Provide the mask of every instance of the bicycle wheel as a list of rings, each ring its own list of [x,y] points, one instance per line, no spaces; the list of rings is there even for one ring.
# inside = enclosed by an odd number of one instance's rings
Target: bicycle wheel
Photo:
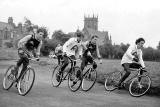
[[[11,70],[14,70],[15,65],[13,65],[9,66],[9,67],[4,75],[3,82],[3,88],[6,90],[10,89],[12,86],[16,78],[15,77],[12,72],[14,72]]]
[[[91,68],[89,68],[85,73],[83,76],[82,83],[82,90],[85,91],[89,91],[94,85],[96,81],[97,77],[97,71]]]
[[[30,68],[28,68],[22,75],[19,80],[18,83],[18,90],[19,94],[23,96],[27,94],[31,89],[34,83],[35,77],[35,73],[34,69]]]
[[[51,79],[52,85],[53,87],[57,87],[61,84],[63,75],[62,76],[62,72],[60,75],[59,71],[60,67],[58,64],[54,69],[52,73],[52,75]]]
[[[151,85],[151,80],[149,76],[145,75],[141,75],[133,79],[129,86],[129,91],[130,95],[134,96],[135,97],[139,97],[145,94],[149,89]]]
[[[107,75],[104,86],[106,87],[104,88],[108,91],[112,91],[116,89],[118,87],[114,86],[117,85],[120,80],[122,76],[122,73],[119,71],[115,71],[117,72],[114,72],[110,74]]]
[[[81,67],[76,66],[72,68],[74,69],[70,72],[72,73],[69,73],[68,78],[68,86],[70,90],[74,92],[78,90],[80,88],[82,81],[81,76],[82,78],[82,73],[81,75],[82,72],[80,68]]]

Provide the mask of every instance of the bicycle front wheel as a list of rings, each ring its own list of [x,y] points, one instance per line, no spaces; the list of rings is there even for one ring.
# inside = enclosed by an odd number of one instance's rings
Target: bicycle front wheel
[[[28,68],[22,75],[19,80],[18,83],[18,91],[20,95],[25,96],[31,89],[34,83],[35,77],[35,73],[34,69],[30,68]]]
[[[57,87],[61,84],[63,75],[61,74],[63,73],[59,73],[60,67],[58,64],[54,69],[52,73],[52,75],[51,79],[52,85],[53,87]]]
[[[133,79],[131,83],[130,82],[129,91],[130,95],[135,97],[139,97],[145,94],[149,89],[151,85],[151,80],[149,76],[145,75],[141,75]]]
[[[73,67],[72,71],[69,73],[68,78],[68,86],[70,90],[74,92],[78,90],[80,88],[82,81],[81,77],[82,79],[82,72],[80,68],[81,67],[76,66],[74,67]]]
[[[82,90],[85,91],[89,91],[94,85],[97,79],[97,71],[95,69],[89,68],[85,73],[83,76],[82,83]]]
[[[117,87],[116,86],[120,80],[122,76],[122,73],[119,71],[115,71],[117,72],[114,72],[110,74],[107,75],[104,86],[106,87],[104,88],[108,91],[112,91],[116,89]]]
[[[13,65],[9,66],[9,67],[4,75],[3,82],[3,88],[6,90],[10,89],[12,86],[15,80],[15,77],[12,72],[13,72],[15,65]]]

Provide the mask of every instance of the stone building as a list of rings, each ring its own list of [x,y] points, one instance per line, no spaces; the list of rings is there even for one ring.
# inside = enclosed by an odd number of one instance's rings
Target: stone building
[[[16,26],[14,22],[13,23],[13,19],[14,18],[10,17],[8,18],[8,22],[1,22],[0,20],[0,47],[3,47],[6,42],[10,42],[13,41],[18,38],[22,37],[23,31],[22,23],[20,23]]]
[[[98,41],[99,45],[104,45],[102,44],[107,43],[112,44],[112,40],[110,35],[109,37],[108,31],[99,31],[98,28],[98,16],[96,16],[92,15],[94,16],[89,17],[91,16],[86,17],[85,15],[84,18],[84,26],[83,30],[82,30],[85,36],[85,40],[86,40],[90,39],[93,35],[97,35],[99,37]]]

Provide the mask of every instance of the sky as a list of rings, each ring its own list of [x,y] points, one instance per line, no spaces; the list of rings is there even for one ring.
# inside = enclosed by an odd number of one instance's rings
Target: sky
[[[156,48],[160,39],[160,0],[0,0],[0,21],[7,22],[9,16],[13,17],[15,24],[17,24],[20,22],[24,23],[24,16],[31,20],[32,23],[42,26],[46,26],[51,34],[56,30],[62,29],[61,30],[66,33],[71,32],[75,32],[78,28],[83,30],[84,24],[84,16],[91,16],[95,15],[98,16],[98,29],[101,31],[108,31],[112,38],[113,43],[118,44],[122,42],[126,44],[126,43],[133,44],[137,38],[142,37],[146,40],[145,47],[152,46],[150,47]]]

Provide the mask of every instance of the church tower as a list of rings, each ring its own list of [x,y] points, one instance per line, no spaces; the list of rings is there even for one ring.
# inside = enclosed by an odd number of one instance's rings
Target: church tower
[[[89,17],[84,16],[84,28],[90,28],[94,30],[98,31],[98,16],[94,16],[94,13],[92,17],[88,16]]]
[[[8,24],[13,24],[13,19],[14,18],[10,17],[8,19]]]

